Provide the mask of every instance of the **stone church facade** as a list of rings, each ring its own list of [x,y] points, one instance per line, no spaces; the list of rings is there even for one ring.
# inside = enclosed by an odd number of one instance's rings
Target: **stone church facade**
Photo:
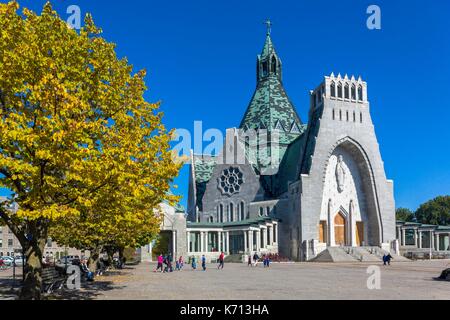
[[[310,103],[307,123],[303,122],[283,87],[282,76],[283,67],[268,31],[262,53],[257,58],[257,87],[238,128],[228,129],[223,151],[215,155],[191,154],[191,160],[186,229],[186,237],[178,237],[177,241],[185,243],[183,254],[188,256],[204,254],[214,260],[221,250],[230,255],[246,255],[254,252],[275,253],[296,261],[308,261],[333,248],[376,248],[397,253],[395,210],[393,191],[393,181],[387,179],[371,115],[366,82],[359,78],[330,74],[310,93]]]

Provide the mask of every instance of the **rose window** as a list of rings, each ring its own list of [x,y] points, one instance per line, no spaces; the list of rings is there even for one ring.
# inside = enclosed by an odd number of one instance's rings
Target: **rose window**
[[[238,168],[234,167],[230,167],[230,168],[223,170],[222,174],[218,180],[219,184],[219,188],[223,194],[232,195],[239,192],[244,181],[242,172]]]

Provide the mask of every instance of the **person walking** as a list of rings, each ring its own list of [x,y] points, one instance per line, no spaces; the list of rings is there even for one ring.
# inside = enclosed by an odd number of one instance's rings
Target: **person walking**
[[[168,272],[169,268],[168,256],[167,255],[163,258],[163,262],[165,266],[164,267],[164,273]]]
[[[224,252],[221,252],[220,256],[219,257],[219,262],[218,269],[223,269],[224,265]]]
[[[205,255],[202,255],[202,261],[201,259],[202,264],[202,267],[203,271],[206,271],[206,259]]]
[[[180,256],[177,262],[178,267],[177,271],[178,270],[180,271],[183,267],[184,263],[183,258],[184,257]]]
[[[251,252],[248,256],[248,266],[252,266],[252,257]]]
[[[163,268],[163,263],[164,259],[162,254],[160,254],[157,259],[157,270],[156,268],[155,272],[158,272],[159,268],[161,273],[162,272],[164,271]]]
[[[192,258],[191,266],[193,270],[196,270],[197,265],[195,256],[193,257]]]
[[[171,254],[169,253],[167,258],[168,262],[168,270],[169,272],[173,272],[173,269],[172,264],[173,260]]]
[[[269,268],[270,260],[269,256],[268,254],[264,256],[264,267],[265,267]]]
[[[258,253],[257,255],[256,251],[253,256],[253,266],[256,267],[259,259]]]

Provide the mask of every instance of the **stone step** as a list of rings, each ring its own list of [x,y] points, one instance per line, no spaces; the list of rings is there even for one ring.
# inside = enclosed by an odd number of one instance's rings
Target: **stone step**
[[[354,262],[358,261],[351,255],[346,252],[343,248],[337,247],[329,247],[323,251],[317,255],[317,256],[310,260],[312,262]]]
[[[310,260],[312,262],[376,262],[382,262],[383,255],[388,254],[388,252],[378,247],[329,247]],[[391,254],[393,261],[399,262],[406,261],[410,261],[410,260],[402,256]]]

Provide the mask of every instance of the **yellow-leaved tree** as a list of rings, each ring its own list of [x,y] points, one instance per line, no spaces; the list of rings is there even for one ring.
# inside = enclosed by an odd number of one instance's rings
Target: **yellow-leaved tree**
[[[0,207],[0,219],[7,224],[20,241],[26,257],[25,281],[20,294],[21,299],[40,299],[43,249],[51,228],[64,228],[64,221],[75,221],[65,231],[82,239],[85,226],[95,229],[88,237],[95,237],[96,232],[102,232],[100,239],[107,233],[113,234],[116,227],[126,225],[131,231],[136,224],[148,223],[151,234],[159,227],[159,218],[154,215],[154,209],[163,201],[176,201],[168,192],[172,181],[181,166],[173,161],[169,148],[171,134],[163,126],[157,104],[148,103],[142,98],[145,91],[144,70],[135,74],[126,59],[119,59],[115,52],[115,45],[105,40],[88,14],[85,20],[85,27],[78,31],[69,28],[47,2],[40,15],[25,8],[20,15],[18,3],[14,1],[0,6],[0,186],[13,191],[13,197]],[[8,204],[18,204],[18,211],[8,209]],[[78,229],[76,222],[83,222]]]

